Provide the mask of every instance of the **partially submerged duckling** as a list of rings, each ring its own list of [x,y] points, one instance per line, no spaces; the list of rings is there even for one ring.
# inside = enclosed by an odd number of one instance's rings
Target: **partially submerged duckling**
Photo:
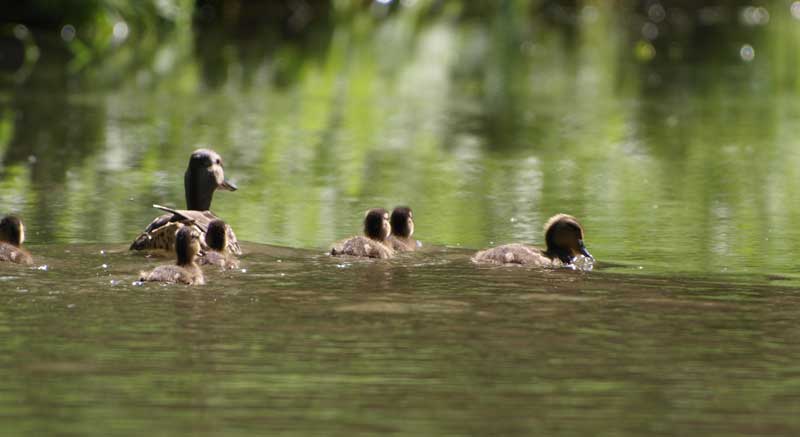
[[[4,217],[0,221],[0,262],[11,262],[20,264],[31,265],[33,262],[31,255],[24,249],[21,246],[25,238],[24,226],[22,222],[18,217],[9,215]]]
[[[547,248],[543,250],[521,244],[510,244],[484,250],[477,253],[471,260],[478,263],[517,264],[546,267],[556,267],[572,265],[574,259],[579,255],[583,255],[593,261],[594,259],[584,245],[584,231],[576,218],[565,214],[559,214],[550,218],[545,225],[545,239]]]
[[[395,208],[392,212],[390,220],[391,230],[391,234],[388,240],[390,246],[396,251],[402,252],[407,251],[414,251],[421,245],[418,241],[412,238],[414,231],[413,213],[411,208],[400,206]]]
[[[198,259],[201,265],[213,265],[221,267],[225,269],[233,269],[238,268],[239,264],[237,259],[227,250],[227,227],[224,221],[217,219],[211,221],[208,225],[205,235],[205,241],[207,248],[204,255]]]
[[[215,190],[237,191],[236,185],[225,179],[222,159],[215,151],[206,149],[198,149],[192,153],[184,178],[184,183],[186,203],[186,210],[173,209],[155,205],[153,206],[168,212],[152,221],[130,246],[130,250],[161,250],[172,251],[174,247],[177,223],[186,225],[191,224],[203,237],[210,222],[218,218],[209,210]],[[226,225],[227,245],[230,252],[237,255],[241,254],[241,249],[231,227]]]
[[[140,281],[164,282],[171,283],[178,283],[190,285],[201,285],[205,283],[202,271],[195,261],[200,250],[200,245],[199,234],[194,230],[192,226],[185,225],[180,227],[176,233],[175,240],[175,250],[178,262],[174,265],[165,265],[159,266],[150,272],[142,272],[140,275]]]
[[[330,252],[332,256],[347,255],[354,256],[386,259],[392,257],[394,253],[393,249],[388,245],[387,239],[391,232],[391,227],[388,212],[382,208],[375,208],[367,211],[364,221],[364,232],[365,236],[358,236],[352,237],[335,245]]]

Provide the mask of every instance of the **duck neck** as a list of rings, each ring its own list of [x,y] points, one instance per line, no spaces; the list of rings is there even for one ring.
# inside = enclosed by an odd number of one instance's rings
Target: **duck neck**
[[[213,189],[209,189],[205,180],[201,180],[193,177],[191,169],[188,169],[185,175],[185,189],[186,205],[188,210],[192,210],[205,211],[210,209],[213,196]]]

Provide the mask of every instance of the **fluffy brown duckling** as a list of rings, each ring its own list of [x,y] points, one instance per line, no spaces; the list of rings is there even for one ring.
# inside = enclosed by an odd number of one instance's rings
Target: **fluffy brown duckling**
[[[412,238],[414,231],[413,213],[410,207],[398,206],[392,212],[390,220],[391,230],[391,234],[388,240],[391,247],[396,251],[402,252],[409,251],[414,251],[421,245],[418,241]]]
[[[395,254],[393,250],[388,244],[387,239],[391,232],[391,227],[388,212],[382,208],[375,208],[367,211],[364,221],[364,236],[355,236],[334,245],[330,252],[332,256],[346,255],[362,257],[379,258],[385,259],[390,258]]]
[[[169,283],[177,283],[191,285],[201,285],[205,283],[202,271],[196,262],[200,247],[199,235],[192,226],[187,225],[180,227],[176,233],[175,240],[175,250],[177,257],[177,263],[174,265],[162,265],[149,272],[141,272],[140,281],[164,282]]]
[[[472,259],[474,262],[483,263],[508,264],[517,264],[546,267],[553,267],[570,266],[578,255],[583,255],[593,261],[594,259],[584,245],[584,232],[582,227],[575,217],[564,214],[559,214],[550,218],[545,225],[545,233],[546,249],[544,250],[521,244],[508,244],[478,252]]]
[[[225,269],[233,269],[238,268],[239,264],[237,259],[228,251],[227,244],[227,227],[224,221],[217,219],[211,221],[208,225],[205,235],[205,241],[207,248],[203,256],[199,258],[200,265],[213,265],[221,267]]]
[[[195,229],[203,237],[210,222],[218,218],[209,210],[215,190],[235,191],[238,189],[236,185],[225,179],[222,159],[218,153],[208,149],[198,149],[192,153],[184,178],[184,184],[186,203],[186,210],[173,209],[154,205],[154,207],[164,210],[167,214],[159,216],[148,225],[143,233],[138,236],[130,246],[130,250],[163,250],[170,251],[174,250],[175,237],[177,228],[181,225],[192,225]],[[237,255],[241,254],[241,249],[231,227],[226,225],[227,245],[230,252]]]
[[[24,226],[21,220],[17,217],[9,215],[4,217],[0,221],[0,262],[11,262],[20,264],[31,265],[33,262],[31,255],[25,249],[21,247],[25,237]]]

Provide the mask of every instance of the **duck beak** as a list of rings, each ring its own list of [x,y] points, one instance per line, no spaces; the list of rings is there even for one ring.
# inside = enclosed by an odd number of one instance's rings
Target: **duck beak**
[[[227,191],[235,191],[239,188],[234,183],[226,179],[224,179],[218,188]]]
[[[594,258],[586,248],[582,240],[580,240],[579,243],[579,249],[580,253],[589,258],[593,260],[594,260]]]

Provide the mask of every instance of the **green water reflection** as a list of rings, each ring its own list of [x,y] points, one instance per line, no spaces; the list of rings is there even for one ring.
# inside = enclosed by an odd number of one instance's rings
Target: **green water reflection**
[[[418,2],[418,6],[383,10],[347,2],[308,2],[326,10],[301,29],[270,24],[249,34],[246,12],[210,24],[193,15],[177,14],[172,28],[135,40],[143,49],[82,55],[48,48],[48,39],[38,36],[42,52],[27,77],[2,78],[0,101],[0,212],[16,212],[26,221],[30,246],[42,270],[0,266],[0,426],[19,435],[154,434],[235,435],[269,430],[289,434],[432,434],[709,435],[798,434],[798,378],[796,253],[800,245],[800,155],[797,59],[800,24],[787,0],[768,3],[769,25],[738,25],[741,2],[729,2],[732,23],[684,32],[660,26],[667,38],[643,40],[641,6],[622,13],[607,2]],[[160,261],[125,252],[125,247],[157,213],[152,204],[183,206],[182,177],[190,151],[209,145],[225,157],[227,173],[241,189],[217,194],[212,208],[246,241],[245,272],[211,273],[208,286],[197,289],[132,285],[138,272]],[[475,249],[513,240],[542,244],[541,225],[558,211],[580,217],[600,268],[589,274],[475,267],[467,261]],[[358,232],[366,208],[410,204],[425,252],[385,263],[339,262],[322,255],[330,243]],[[756,50],[752,61],[741,59],[745,43]]]

